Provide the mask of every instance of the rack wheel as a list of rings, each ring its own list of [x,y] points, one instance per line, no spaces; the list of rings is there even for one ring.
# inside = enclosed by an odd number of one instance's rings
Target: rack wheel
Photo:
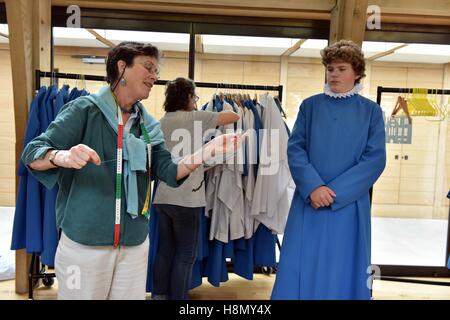
[[[51,277],[46,277],[42,279],[43,285],[46,287],[51,287],[54,283],[54,279]]]
[[[271,267],[261,267],[261,270],[262,274],[269,275],[273,273],[273,268]]]

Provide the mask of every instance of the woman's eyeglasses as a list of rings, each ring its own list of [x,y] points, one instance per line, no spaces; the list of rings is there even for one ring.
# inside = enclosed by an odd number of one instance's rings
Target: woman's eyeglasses
[[[199,98],[199,96],[195,95],[193,96],[194,102],[198,102]]]
[[[142,66],[151,74],[155,74],[159,79],[160,72],[159,68],[152,64],[142,64]]]

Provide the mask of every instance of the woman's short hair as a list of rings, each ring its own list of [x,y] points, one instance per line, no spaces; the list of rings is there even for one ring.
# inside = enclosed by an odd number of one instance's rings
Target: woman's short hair
[[[320,53],[322,57],[322,63],[325,67],[333,62],[338,61],[346,62],[351,64],[355,73],[360,76],[355,82],[359,83],[361,78],[365,77],[365,62],[363,53],[361,49],[357,44],[352,41],[348,40],[341,40],[337,42],[324,48]]]
[[[132,66],[135,56],[147,56],[154,57],[158,62],[161,58],[161,53],[158,48],[148,43],[144,43],[129,41],[125,41],[127,42],[122,42],[115,47],[110,50],[108,54],[106,65],[107,82],[110,84],[114,84],[118,79],[119,75],[119,71],[117,67],[117,61],[122,60],[126,62],[126,66]]]
[[[165,99],[163,107],[166,112],[172,112],[180,110],[186,110],[189,103],[190,98],[195,95],[195,83],[190,79],[179,77],[174,80],[167,82],[165,92]]]

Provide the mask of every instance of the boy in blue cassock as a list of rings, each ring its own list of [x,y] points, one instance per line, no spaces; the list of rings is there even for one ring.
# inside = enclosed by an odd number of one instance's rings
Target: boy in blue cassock
[[[283,241],[278,271],[272,294],[272,299],[370,299],[371,230],[369,190],[384,170],[386,160],[384,123],[380,106],[359,94],[362,88],[360,81],[365,75],[365,64],[362,50],[352,41],[342,40],[321,50],[322,62],[327,70],[327,81],[323,93],[305,99],[301,105],[295,125],[288,144],[289,167],[296,186]]]

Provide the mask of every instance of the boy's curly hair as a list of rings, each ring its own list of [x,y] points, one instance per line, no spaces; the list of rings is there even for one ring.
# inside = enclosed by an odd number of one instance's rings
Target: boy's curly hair
[[[346,62],[351,64],[355,73],[360,76],[355,82],[359,83],[362,78],[365,77],[365,62],[363,53],[361,49],[357,44],[352,41],[348,40],[341,40],[337,42],[324,48],[320,53],[322,57],[322,63],[325,67],[333,62],[338,61]]]

